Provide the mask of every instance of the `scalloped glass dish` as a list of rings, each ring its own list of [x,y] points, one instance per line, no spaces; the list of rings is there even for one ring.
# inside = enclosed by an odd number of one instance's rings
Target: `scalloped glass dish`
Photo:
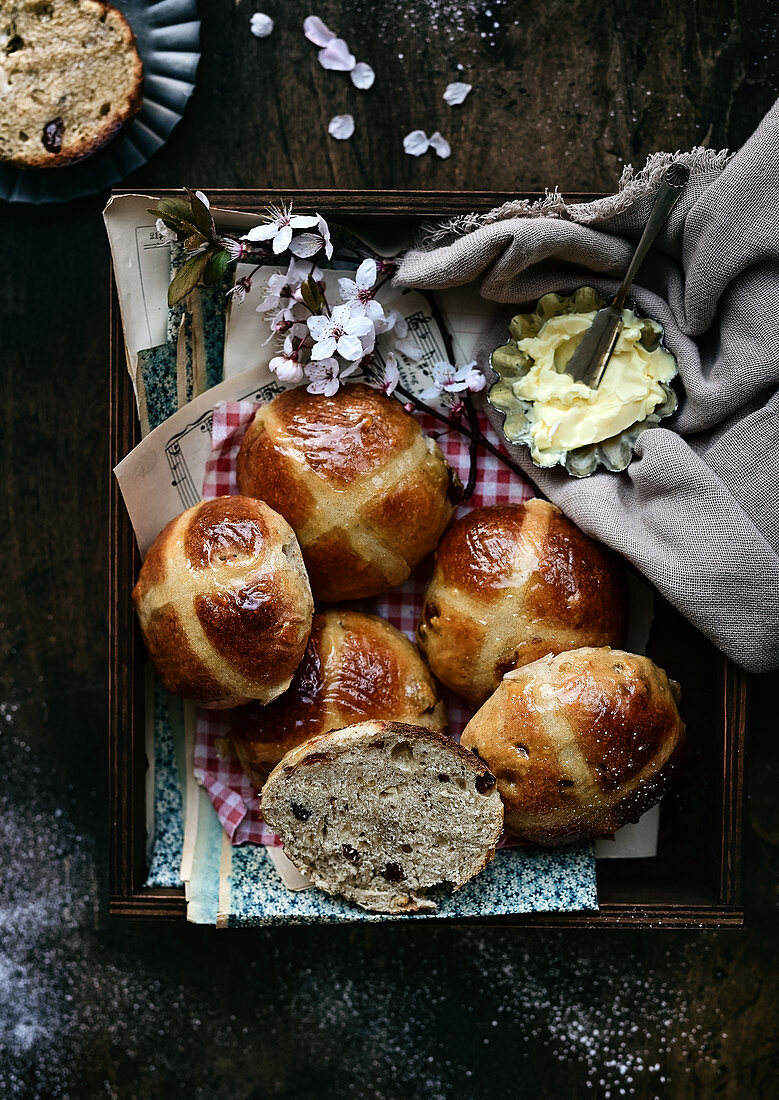
[[[519,348],[519,342],[528,337],[536,337],[548,318],[575,313],[591,313],[607,303],[594,288],[585,285],[566,297],[556,293],[549,293],[540,298],[533,312],[518,314],[510,321],[508,343],[492,351],[490,365],[497,379],[489,388],[488,401],[503,417],[501,429],[508,443],[527,445],[530,451],[532,440],[528,412],[532,403],[515,395],[512,384],[525,375],[532,366],[532,359]],[[544,465],[531,456],[535,465],[546,468],[561,464],[572,477],[588,477],[600,466],[614,473],[626,469],[633,457],[637,439],[644,430],[653,427],[676,410],[678,403],[677,395],[668,383],[660,382],[665,398],[647,416],[607,439],[566,451],[552,465]],[[662,328],[659,335],[649,320],[638,315],[644,321],[639,342],[648,351],[653,351],[659,346],[668,351],[662,341]]]

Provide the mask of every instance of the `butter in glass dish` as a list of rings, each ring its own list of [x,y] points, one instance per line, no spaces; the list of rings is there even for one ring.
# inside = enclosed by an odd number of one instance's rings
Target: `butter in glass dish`
[[[503,433],[510,443],[528,445],[533,462],[540,467],[563,465],[572,476],[587,476],[601,465],[612,471],[625,469],[630,462],[638,434],[675,410],[678,399],[669,384],[677,372],[676,359],[662,344],[663,326],[628,309],[623,310],[623,328],[598,389],[574,381],[564,370],[604,300],[592,287],[583,287],[567,298],[551,292],[540,299],[532,313],[519,314],[510,321],[510,342],[492,352],[491,365],[497,377],[489,392],[489,402],[504,415]]]

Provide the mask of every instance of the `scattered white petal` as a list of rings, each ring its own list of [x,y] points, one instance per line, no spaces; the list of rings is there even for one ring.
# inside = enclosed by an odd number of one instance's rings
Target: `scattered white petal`
[[[420,130],[415,130],[406,135],[403,141],[404,152],[412,156],[419,157],[425,153],[429,147],[429,141],[424,131]]]
[[[352,115],[337,115],[332,118],[328,127],[328,133],[334,138],[338,140],[347,140],[352,137],[355,127],[354,120]]]
[[[201,190],[196,190],[195,195],[203,204],[207,209],[210,209],[210,204],[209,200],[205,194]]]
[[[451,148],[449,144],[437,130],[429,139],[429,146],[432,147],[440,158],[445,159],[451,155]]]
[[[356,59],[350,52],[347,44],[343,39],[333,38],[324,48],[319,51],[318,58],[320,65],[327,70],[351,72],[356,67]]]
[[[337,37],[323,22],[318,16],[308,16],[304,21],[303,26],[305,37],[315,45],[321,47],[325,47],[331,41]]]
[[[367,90],[372,87],[375,80],[375,73],[371,66],[364,62],[359,62],[351,72],[351,80],[355,87],[361,90]]]
[[[269,36],[272,32],[274,28],[274,22],[272,18],[264,13],[258,12],[251,15],[250,25],[251,33],[258,38],[264,38]]]
[[[443,95],[443,100],[450,106],[460,105],[465,99],[472,89],[472,85],[464,82],[455,82],[448,85]]]

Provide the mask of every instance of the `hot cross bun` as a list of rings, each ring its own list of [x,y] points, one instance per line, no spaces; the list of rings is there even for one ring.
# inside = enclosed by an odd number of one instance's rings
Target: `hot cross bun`
[[[258,789],[284,754],[310,737],[368,719],[381,719],[405,722],[435,730],[444,730],[446,718],[444,704],[440,701],[433,677],[409,638],[379,617],[349,610],[331,610],[315,615],[306,651],[289,688],[278,700],[266,706],[255,703],[234,710],[231,716],[231,740],[243,769]]]
[[[504,804],[506,827],[525,840],[544,845],[562,844],[578,838],[610,835],[623,825],[635,821],[662,796],[675,763],[676,752],[685,734],[677,706],[679,688],[650,658],[605,648],[582,648],[538,660],[506,675],[497,690],[470,721],[461,738],[462,746],[476,752],[496,777]]]
[[[477,707],[494,692],[506,672],[549,654],[582,647],[622,643],[627,601],[625,571],[617,558],[578,529],[553,504],[535,498],[522,504],[477,508],[454,523],[437,549],[435,572],[426,593],[418,634],[420,646],[437,678]]]
[[[148,651],[166,689],[209,707],[232,707],[255,699],[268,704],[287,688],[307,646],[314,604],[296,536],[285,520],[262,501],[236,496],[227,496],[200,503],[173,519],[156,538],[147,555],[132,594]]]
[[[435,547],[452,514],[450,471],[437,443],[423,435],[418,424],[399,403],[362,384],[344,385],[333,397],[309,394],[304,388],[289,389],[258,410],[243,439],[237,462],[237,479],[241,493],[264,500],[286,518],[298,536],[315,598],[328,602],[372,596],[403,582],[417,563]]]

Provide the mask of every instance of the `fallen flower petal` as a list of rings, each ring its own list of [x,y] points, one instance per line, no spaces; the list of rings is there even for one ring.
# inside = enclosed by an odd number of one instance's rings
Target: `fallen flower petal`
[[[356,67],[356,59],[350,52],[347,44],[343,39],[334,38],[318,53],[318,59],[321,66],[327,70],[351,72]]]
[[[371,88],[375,80],[375,73],[372,67],[364,62],[359,62],[354,68],[351,73],[351,80],[355,87],[361,90],[367,90]]]
[[[440,158],[445,159],[451,155],[451,148],[449,144],[437,130],[429,139],[429,146],[432,147]]]
[[[403,141],[404,151],[409,155],[417,157],[423,155],[429,147],[430,143],[424,131],[420,130],[415,130],[407,134]]]
[[[443,100],[450,106],[460,105],[465,99],[472,89],[472,85],[464,82],[455,82],[448,85],[443,95]]]
[[[398,351],[405,357],[413,362],[415,362],[423,358],[424,352],[415,341],[410,338],[402,338],[395,342],[395,350]]]
[[[353,135],[355,127],[353,115],[337,115],[332,118],[328,127],[328,133],[334,138],[338,140],[348,140]]]
[[[257,12],[251,16],[250,23],[251,33],[258,38],[264,38],[269,36],[272,32],[274,28],[274,22],[272,18],[265,13]]]
[[[325,47],[331,41],[336,38],[336,34],[329,29],[318,16],[312,16],[307,17],[304,21],[303,26],[305,37],[315,45],[321,47]]]

